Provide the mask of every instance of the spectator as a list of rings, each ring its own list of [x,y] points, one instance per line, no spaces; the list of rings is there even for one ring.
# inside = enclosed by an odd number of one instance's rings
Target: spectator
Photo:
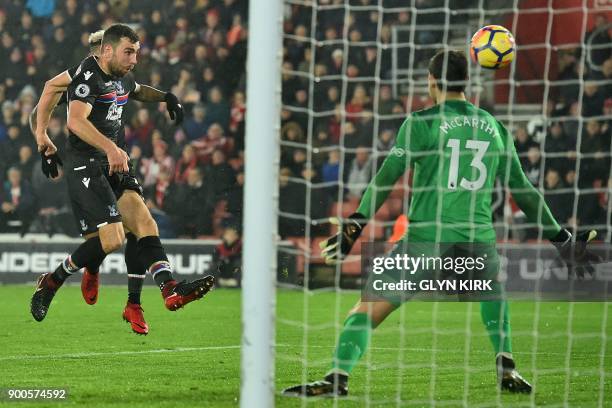
[[[231,143],[224,135],[223,129],[221,125],[217,123],[214,123],[209,127],[207,135],[195,140],[191,143],[195,150],[199,161],[202,164],[209,164],[213,151],[219,149],[225,152],[231,151]]]
[[[340,154],[338,150],[332,150],[328,152],[328,158],[326,162],[322,167],[322,181],[325,183],[338,183],[340,176]]]
[[[180,210],[172,214],[175,221],[179,235],[188,238],[195,238],[204,235],[208,235],[212,234],[212,221],[210,215],[213,212],[214,204],[211,199],[212,195],[212,191],[209,187],[209,183],[205,183],[202,171],[198,166],[188,170],[187,183],[180,186],[177,203],[180,203]]]
[[[211,162],[207,169],[208,180],[212,183],[214,192],[215,202],[222,200],[226,200],[229,192],[235,183],[235,171],[227,162],[225,153],[221,150],[217,149],[212,153]]]
[[[221,91],[220,87],[213,87],[208,94],[207,113],[210,122],[220,124],[225,131],[229,128],[230,108],[228,103],[225,100]]]
[[[242,219],[243,200],[244,188],[244,171],[242,168],[237,171],[234,185],[228,193],[227,198],[227,211],[238,220]]]
[[[35,169],[33,176],[32,188],[38,210],[38,216],[31,227],[29,231],[46,233],[50,236],[58,233],[62,233],[69,236],[78,236],[79,232],[75,225],[70,204],[68,201],[67,185],[62,166],[58,167],[58,177],[51,179],[44,176],[38,163]]]
[[[564,174],[570,168],[574,168],[575,152],[571,150],[576,146],[576,140],[568,137],[565,133],[563,127],[560,122],[553,122],[549,128],[544,144],[544,151],[546,154],[545,166],[547,170],[552,168],[557,170],[560,174]]]
[[[240,287],[241,277],[242,247],[242,243],[239,230],[236,225],[229,225],[223,231],[221,238],[222,242],[215,249],[213,257],[213,262],[216,266],[217,278],[216,282],[222,287]]]
[[[197,139],[202,136],[206,134],[209,126],[210,122],[207,117],[205,108],[202,104],[198,104],[193,107],[192,113],[192,117],[188,118],[183,125],[183,128],[188,141],[190,142]]]
[[[541,167],[541,154],[539,146],[534,145],[529,148],[526,155],[526,161],[523,169],[525,174],[527,178],[534,186],[538,186],[540,181]]]
[[[612,55],[612,48],[610,45],[612,41],[609,34],[609,27],[606,29],[608,23],[606,14],[597,14],[595,18],[595,24],[592,30],[586,34],[586,43],[591,44],[591,48],[586,50],[590,53],[591,60],[594,65],[599,66]]]
[[[197,157],[195,153],[194,147],[191,145],[185,145],[182,152],[181,156],[177,162],[175,167],[174,176],[174,183],[182,184],[186,182],[189,170],[197,167],[198,163]]]
[[[143,187],[148,187],[154,185],[157,181],[159,175],[162,170],[170,170],[174,168],[174,161],[172,157],[167,154],[168,147],[167,143],[160,139],[156,139],[153,143],[153,158],[142,158],[140,171],[143,175],[144,179],[142,183]]]
[[[554,217],[558,220],[561,225],[568,225],[573,212],[574,195],[571,189],[565,187],[559,172],[556,168],[551,168],[546,172],[545,179],[545,189],[544,198]]]
[[[357,149],[355,157],[352,161],[348,174],[347,187],[347,196],[350,198],[360,199],[369,182],[372,177],[372,162],[370,157],[370,153],[367,147],[360,146]]]
[[[580,188],[592,188],[594,182],[598,180],[600,182],[609,175],[610,169],[610,135],[601,135],[601,123],[594,119],[590,119],[586,124],[586,128],[580,144],[580,152],[582,155],[579,165],[578,182]]]
[[[22,178],[21,171],[15,167],[11,167],[8,171],[7,181],[4,183],[4,187],[1,192],[0,201],[0,232],[15,232],[26,233],[34,215],[35,206],[33,193],[30,183]]]

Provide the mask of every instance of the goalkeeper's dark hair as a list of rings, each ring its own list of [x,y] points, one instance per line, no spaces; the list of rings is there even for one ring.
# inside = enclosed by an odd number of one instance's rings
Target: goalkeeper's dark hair
[[[122,38],[127,38],[131,43],[135,43],[140,40],[137,33],[133,29],[127,25],[123,24],[113,24],[105,30],[102,40],[102,48],[109,43],[114,49]]]
[[[428,70],[437,81],[438,87],[441,91],[456,92],[464,92],[467,85],[468,77],[468,64],[466,56],[464,52],[456,50],[440,50],[430,60]],[[442,78],[444,73],[446,78]]]

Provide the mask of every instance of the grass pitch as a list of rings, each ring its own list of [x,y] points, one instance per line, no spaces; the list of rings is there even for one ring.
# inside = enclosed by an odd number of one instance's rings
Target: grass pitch
[[[84,304],[77,286],[61,288],[44,322],[36,323],[29,314],[29,301],[33,288],[29,286],[0,286],[0,388],[68,388],[68,400],[61,403],[14,403],[15,407],[74,406],[101,407],[226,407],[238,405],[240,381],[240,292],[235,290],[215,290],[203,300],[175,313],[165,311],[157,288],[147,287],[143,294],[143,307],[151,330],[147,337],[134,335],[121,317],[126,295],[125,287],[102,287],[98,304],[91,306]],[[500,395],[495,388],[494,358],[480,319],[478,304],[432,303],[415,303],[406,304],[374,332],[369,350],[354,371],[350,385],[350,398],[346,400],[305,400],[276,396],[276,406],[412,406],[534,406],[561,405],[587,407],[612,406],[612,308],[609,304],[511,303],[511,312],[515,358],[521,373],[536,387],[533,396]],[[317,380],[328,369],[336,338],[345,315],[359,295],[355,293],[319,293],[306,295],[292,291],[279,291],[277,302],[277,347],[276,390],[307,380]],[[260,407],[255,400],[251,406]]]

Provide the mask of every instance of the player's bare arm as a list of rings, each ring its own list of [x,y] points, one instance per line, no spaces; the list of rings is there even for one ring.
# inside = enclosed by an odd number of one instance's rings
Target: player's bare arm
[[[115,143],[100,133],[88,119],[88,117],[92,110],[92,106],[86,103],[79,101],[71,101],[69,105],[67,127],[75,134],[84,141],[102,151],[107,155],[109,164],[109,174],[128,171],[128,156],[123,150],[117,147]]]
[[[38,150],[43,152],[48,156],[56,152],[57,148],[50,139],[47,134],[48,125],[53,111],[61,97],[61,94],[66,91],[67,87],[71,82],[71,78],[66,70],[46,82],[42,92],[41,96],[37,105],[32,112],[30,118],[30,127],[35,136],[37,142]]]

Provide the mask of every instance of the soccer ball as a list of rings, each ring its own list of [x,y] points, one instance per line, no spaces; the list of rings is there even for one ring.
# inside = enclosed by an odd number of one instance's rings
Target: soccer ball
[[[511,32],[502,26],[496,25],[488,25],[478,30],[472,37],[470,47],[470,53],[472,60],[487,69],[499,69],[508,66],[514,59],[516,52],[515,41]]]

